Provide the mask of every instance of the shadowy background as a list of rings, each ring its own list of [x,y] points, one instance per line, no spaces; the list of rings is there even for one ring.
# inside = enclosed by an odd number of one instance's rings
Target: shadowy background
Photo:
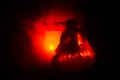
[[[20,21],[20,19],[25,18],[35,19],[35,15],[36,16],[40,14],[40,8],[44,5],[48,6],[54,4],[52,1],[37,1],[33,0],[35,1],[13,1],[15,2],[7,1],[3,3],[5,4],[3,7],[3,15],[5,15],[5,17],[3,17],[3,25],[4,25],[2,33],[3,39],[4,39],[3,44],[4,44],[3,49],[2,65],[3,75],[5,75],[5,77],[3,78],[21,79],[19,78],[24,79],[25,76],[28,80],[29,79],[52,79],[50,78],[60,80],[72,78],[75,79],[80,79],[89,80],[87,79],[97,80],[108,79],[108,73],[109,55],[108,48],[107,48],[109,45],[111,34],[110,30],[112,26],[112,9],[109,4],[109,3],[102,1],[85,0],[83,1],[78,2],[78,1],[67,1],[63,4],[71,4],[72,2],[76,3],[74,5],[76,6],[76,10],[78,13],[78,14],[82,12],[85,16],[86,18],[85,23],[85,27],[84,25],[87,35],[88,39],[90,43],[95,50],[97,58],[97,60],[93,69],[82,74],[75,74],[70,77],[71,74],[63,74],[62,72],[62,75],[48,74],[50,73],[47,74],[41,71],[40,73],[38,68],[38,72],[28,72],[28,74],[24,73],[21,72],[18,65],[17,58],[19,58],[19,54],[22,54],[22,52],[19,48],[19,46],[16,46],[16,42],[13,40],[16,36],[20,34],[24,34],[24,32],[22,32],[19,30],[22,25]],[[13,50],[14,48],[15,52]],[[17,54],[16,52],[17,50]]]

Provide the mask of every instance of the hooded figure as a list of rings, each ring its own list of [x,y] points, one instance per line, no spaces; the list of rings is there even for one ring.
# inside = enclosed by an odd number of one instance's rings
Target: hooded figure
[[[56,53],[59,54],[60,54],[64,52],[65,53],[69,53],[67,54],[72,53],[70,54],[77,52],[79,49],[78,40],[77,36],[78,28],[77,30],[78,22],[76,20],[72,19],[68,19],[66,22],[66,28],[62,33],[60,38],[60,42],[56,50]]]

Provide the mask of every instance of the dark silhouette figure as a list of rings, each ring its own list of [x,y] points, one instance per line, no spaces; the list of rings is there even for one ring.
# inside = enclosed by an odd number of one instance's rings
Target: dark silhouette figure
[[[54,69],[56,65],[57,67],[58,65],[59,64],[57,59],[64,53],[65,54],[73,54],[77,52],[79,52],[80,48],[78,44],[78,40],[77,33],[81,32],[80,29],[77,28],[78,24],[78,22],[76,20],[72,19],[68,19],[66,22],[66,28],[62,33],[60,38],[60,42],[56,50],[56,54],[53,58],[52,61],[52,65]]]
[[[74,19],[70,19],[66,21],[66,27],[65,31],[62,32],[60,39],[60,43],[57,48],[56,51],[57,54],[60,54],[64,52],[65,53],[73,53],[79,50],[78,42],[77,35],[77,31],[78,33],[77,29],[77,25],[78,25],[77,21],[74,20]]]

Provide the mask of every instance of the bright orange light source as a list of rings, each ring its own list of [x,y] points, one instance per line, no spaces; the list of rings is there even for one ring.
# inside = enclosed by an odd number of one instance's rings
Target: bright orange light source
[[[60,37],[61,31],[46,31],[45,33],[45,37],[43,47],[44,45],[44,50],[49,53],[55,53],[55,49],[56,49],[59,43],[59,39]]]
[[[54,46],[52,44],[49,46],[50,50],[53,50],[54,48]]]

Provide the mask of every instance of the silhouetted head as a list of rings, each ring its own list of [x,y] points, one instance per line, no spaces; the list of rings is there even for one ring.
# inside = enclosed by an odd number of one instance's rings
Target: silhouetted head
[[[68,19],[66,22],[66,27],[69,28],[77,28],[78,24],[77,20],[73,19]]]

